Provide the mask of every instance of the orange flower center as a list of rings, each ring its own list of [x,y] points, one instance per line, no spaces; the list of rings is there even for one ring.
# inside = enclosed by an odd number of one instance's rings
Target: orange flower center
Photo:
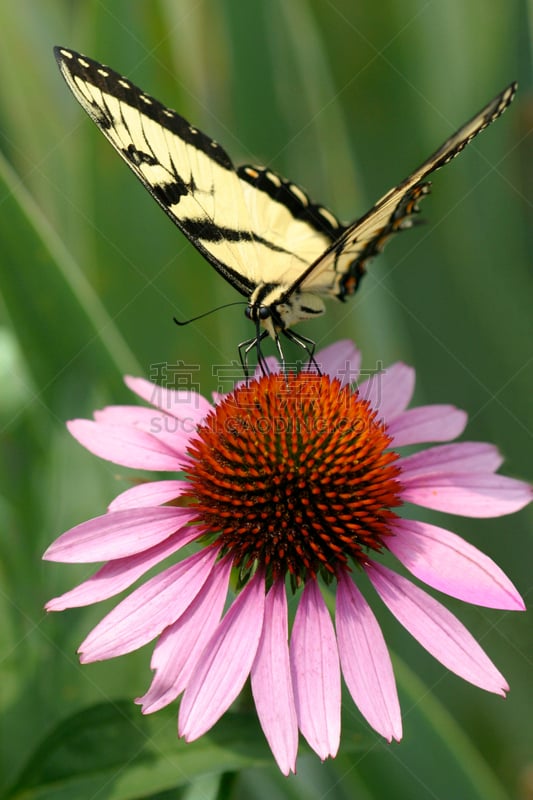
[[[262,566],[273,579],[289,573],[295,585],[319,573],[330,578],[346,567],[349,558],[362,562],[368,549],[380,551],[395,513],[390,509],[401,504],[396,452],[386,450],[391,441],[382,422],[376,419],[376,412],[349,387],[341,388],[339,380],[308,373],[270,375],[239,387],[216,407],[199,429],[189,448],[191,462],[187,476],[193,486],[190,495],[198,511],[198,523],[214,538],[213,542],[232,557],[244,576],[256,566]]]

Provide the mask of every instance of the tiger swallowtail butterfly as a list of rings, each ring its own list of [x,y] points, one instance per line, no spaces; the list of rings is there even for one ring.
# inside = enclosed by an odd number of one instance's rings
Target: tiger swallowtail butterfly
[[[427,176],[456,157],[470,141],[503,113],[514,97],[517,83],[511,83],[446,141],[408,177],[385,194],[365,215],[345,226],[331,211],[313,202],[300,187],[267,168],[248,165],[236,167],[220,145],[176,113],[108,67],[68,49],[57,46],[55,53],[59,68],[74,96],[166,213],[208,261],[247,301],[246,315],[255,325],[255,336],[238,346],[246,373],[249,350],[256,348],[259,366],[268,371],[260,346],[265,336],[272,336],[284,364],[280,333],[304,348],[312,359],[314,342],[292,330],[296,323],[322,314],[325,310],[323,298],[331,297],[344,300],[356,291],[369,259],[380,252],[391,236],[414,225],[419,200],[431,191]]]

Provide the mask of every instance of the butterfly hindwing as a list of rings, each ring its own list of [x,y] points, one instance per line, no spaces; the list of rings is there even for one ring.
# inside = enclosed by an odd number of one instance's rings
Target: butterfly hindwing
[[[237,173],[242,182],[246,203],[251,215],[254,230],[258,231],[271,242],[271,247],[281,254],[278,260],[270,254],[264,254],[270,261],[263,274],[268,281],[288,284],[294,281],[309,265],[313,264],[342,233],[344,228],[334,214],[322,206],[312,202],[302,188],[287,180],[271,170],[261,167],[245,165],[238,168]]]
[[[287,298],[294,290],[329,293],[342,299],[346,296],[354,293],[364,272],[367,261],[382,250],[388,239],[396,233],[414,225],[413,215],[418,212],[418,200],[430,192],[430,184],[423,179],[453,159],[482,131],[502,114],[512,101],[518,85],[513,82],[448,139],[417,169],[400,184],[390,190],[362,217],[347,227],[340,238],[309,268],[304,272],[287,293]]]

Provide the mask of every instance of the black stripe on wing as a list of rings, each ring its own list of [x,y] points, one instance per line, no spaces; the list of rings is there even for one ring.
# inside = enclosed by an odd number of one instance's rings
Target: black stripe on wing
[[[256,233],[252,232],[217,226],[207,221],[192,219],[185,219],[181,221],[180,226],[185,233],[193,240],[200,239],[206,242],[217,242],[221,241],[234,242],[249,242],[263,245],[271,251],[285,253],[289,256],[295,256],[290,251],[268,240]]]

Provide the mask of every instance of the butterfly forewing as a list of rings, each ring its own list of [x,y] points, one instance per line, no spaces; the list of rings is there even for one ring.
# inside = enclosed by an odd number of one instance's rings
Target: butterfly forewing
[[[236,171],[227,153],[214,141],[110,68],[65,48],[56,48],[56,55],[62,73],[78,101],[133,171],[171,218],[221,274],[240,291],[248,297],[259,282],[291,283],[325,251],[340,230],[339,224],[333,214],[311,203],[303,191],[269,170],[245,166]]]
[[[140,90],[116,72],[72,51],[56,47],[56,54],[62,73],[76,98],[129,166],[171,218],[213,265],[240,291],[247,296],[253,288],[258,267],[255,248],[246,246],[246,237],[242,233],[250,230],[251,222],[241,189],[241,184],[225,151],[211,139],[193,127],[183,118]]]

